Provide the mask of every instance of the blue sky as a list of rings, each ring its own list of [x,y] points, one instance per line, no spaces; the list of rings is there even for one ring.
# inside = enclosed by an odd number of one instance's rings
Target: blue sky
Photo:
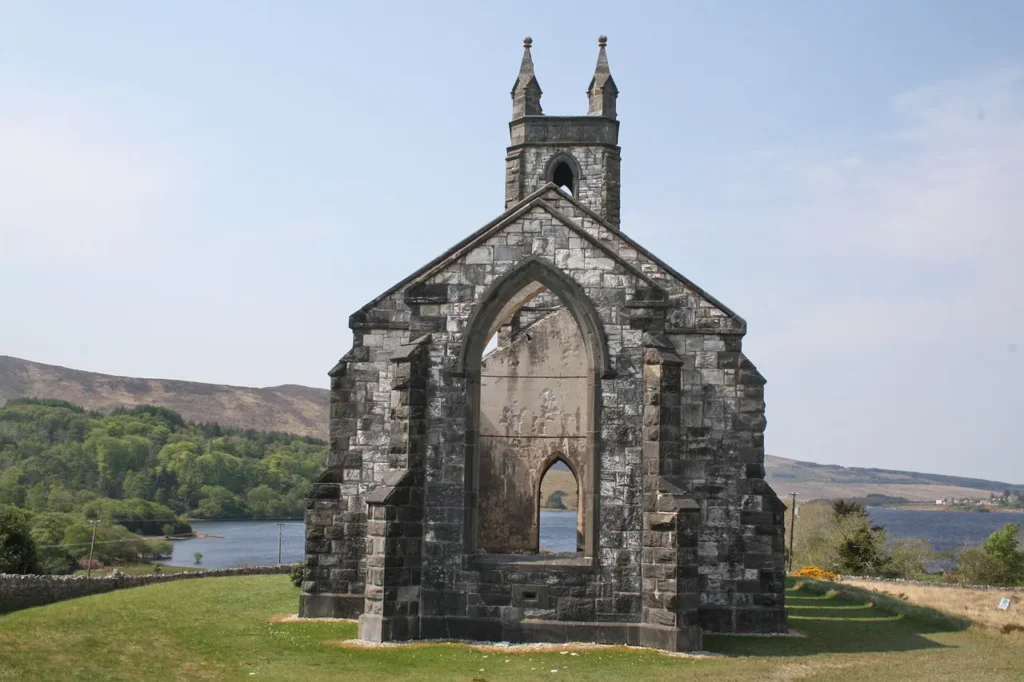
[[[828,463],[912,469],[1024,482],[1024,453],[1016,436],[1024,401],[1024,279],[1019,266],[1024,249],[1024,3],[1009,1],[589,3],[585,12],[568,3],[122,2],[0,2],[0,353],[106,373],[261,386],[294,383],[327,387],[326,372],[350,345],[347,316],[375,295],[502,211],[504,156],[522,37],[530,34],[546,114],[583,114],[599,34],[608,34],[610,66],[620,90],[623,229],[748,319],[745,350],[768,378],[768,454]]]

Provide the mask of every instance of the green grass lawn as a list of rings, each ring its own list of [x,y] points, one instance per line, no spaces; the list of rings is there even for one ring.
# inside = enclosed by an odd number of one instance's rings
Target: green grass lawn
[[[699,659],[668,656],[656,652],[622,647],[569,649],[578,655],[551,652],[493,653],[458,644],[434,644],[372,649],[342,648],[331,642],[355,637],[356,626],[348,623],[274,623],[271,617],[297,611],[298,591],[283,574],[182,581],[126,590],[0,615],[0,680],[329,680],[349,679],[369,682],[400,679],[479,682],[498,680],[633,680],[734,679],[757,680],[815,679],[832,680],[1024,680],[1024,636],[995,634],[926,615],[894,615],[859,599],[792,589],[788,596],[791,626],[808,636],[804,638],[705,637],[705,649],[725,656]]]

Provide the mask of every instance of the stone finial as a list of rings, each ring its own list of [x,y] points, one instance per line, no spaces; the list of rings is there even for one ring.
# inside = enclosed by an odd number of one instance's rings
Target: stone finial
[[[602,35],[598,37],[599,54],[594,76],[588,88],[589,106],[588,114],[614,119],[616,118],[616,102],[618,91],[610,72],[606,51],[607,37]]]
[[[512,89],[511,94],[513,101],[513,120],[529,115],[542,115],[542,109],[540,103],[542,92],[534,72],[534,67],[531,56],[532,38],[528,36],[523,39],[524,52],[518,77]]]

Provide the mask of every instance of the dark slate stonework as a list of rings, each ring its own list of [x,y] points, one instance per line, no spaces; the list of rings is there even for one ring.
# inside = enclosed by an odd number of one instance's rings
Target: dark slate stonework
[[[742,352],[745,321],[635,242],[619,229],[619,157],[614,87],[602,42],[586,117],[543,117],[528,41],[513,97],[512,145],[507,154],[506,212],[352,315],[353,347],[331,371],[330,455],[327,469],[307,494],[306,566],[299,612],[306,617],[360,617],[360,637],[376,641],[434,638],[557,642],[575,640],[642,645],[671,650],[699,650],[702,632],[784,632],[783,505],[764,480],[764,379]],[[481,355],[492,332],[506,339],[557,309],[568,310],[582,332],[588,363],[588,433],[580,450],[589,458],[581,486],[582,552],[566,555],[490,554],[480,551],[479,504]]]

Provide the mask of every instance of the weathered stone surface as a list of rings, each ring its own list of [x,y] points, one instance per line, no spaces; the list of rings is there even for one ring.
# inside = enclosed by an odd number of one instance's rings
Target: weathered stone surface
[[[700,648],[700,629],[730,632],[784,631],[783,505],[764,480],[764,378],[742,352],[745,321],[634,241],[619,226],[619,156],[614,88],[603,49],[590,93],[590,117],[545,117],[528,45],[513,97],[516,110],[506,164],[506,212],[350,316],[354,346],[330,372],[332,394],[329,468],[309,492],[302,615],[321,616],[361,606],[360,635],[372,640],[460,637],[517,641],[561,641],[577,638],[679,649]],[[579,552],[552,556],[536,554],[540,478],[556,459],[567,463],[579,482]],[[498,350],[484,354],[491,336],[498,335]]]

